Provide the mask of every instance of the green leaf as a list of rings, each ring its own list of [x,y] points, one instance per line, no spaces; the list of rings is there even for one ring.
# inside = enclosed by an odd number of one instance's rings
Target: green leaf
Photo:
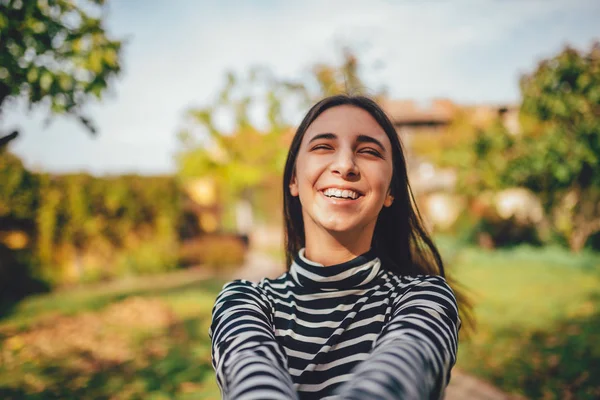
[[[50,71],[46,70],[42,74],[40,78],[40,86],[43,91],[47,92],[52,84],[53,80],[53,76]]]
[[[37,80],[39,75],[38,70],[36,67],[31,67],[28,72],[27,75],[27,80],[29,83],[33,83]]]

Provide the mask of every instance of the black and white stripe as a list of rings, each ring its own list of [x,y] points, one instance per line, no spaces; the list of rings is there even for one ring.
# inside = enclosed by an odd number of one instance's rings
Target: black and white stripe
[[[226,284],[215,302],[211,329],[213,364],[224,399],[440,399],[450,378],[450,371],[455,362],[460,324],[455,296],[443,277],[435,276],[400,277],[386,271],[372,250],[346,263],[325,267],[307,260],[301,250],[288,272],[276,279],[265,279],[257,284],[241,279]]]

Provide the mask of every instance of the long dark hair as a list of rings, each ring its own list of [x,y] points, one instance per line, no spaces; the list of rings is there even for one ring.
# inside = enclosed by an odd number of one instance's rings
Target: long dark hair
[[[286,262],[288,269],[294,257],[305,244],[305,236],[300,199],[290,194],[289,185],[294,174],[297,156],[301,143],[306,131],[316,118],[326,110],[336,106],[349,105],[360,108],[368,112],[384,130],[391,143],[392,151],[393,173],[391,185],[391,194],[394,198],[392,205],[383,208],[378,217],[371,245],[382,262],[382,267],[398,275],[408,275],[413,276],[423,274],[445,276],[444,266],[439,252],[425,228],[409,184],[404,152],[398,135],[392,123],[380,106],[367,97],[350,95],[335,95],[321,100],[310,109],[299,126],[291,143],[284,171],[283,188]]]

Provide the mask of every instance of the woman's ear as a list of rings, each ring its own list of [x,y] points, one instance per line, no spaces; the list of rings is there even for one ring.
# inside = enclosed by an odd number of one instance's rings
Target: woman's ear
[[[297,197],[299,194],[297,181],[296,176],[297,175],[293,174],[289,185],[289,189],[292,196]]]
[[[384,206],[386,207],[390,207],[392,204],[394,200],[394,197],[390,194],[388,193],[385,200],[384,201]]]

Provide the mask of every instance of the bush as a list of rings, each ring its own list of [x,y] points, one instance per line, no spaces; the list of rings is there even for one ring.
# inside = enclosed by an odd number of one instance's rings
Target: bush
[[[115,273],[115,277],[130,275],[139,275],[162,272],[174,269],[178,266],[177,256],[178,248],[177,243],[163,240],[154,239],[140,244],[134,248],[121,251],[116,257],[114,269]]]
[[[26,251],[20,250],[12,250],[0,243],[0,315],[4,314],[3,308],[16,301],[20,300],[28,295],[48,291],[49,287],[46,283],[36,277],[33,269],[34,263],[30,255]]]
[[[542,244],[537,225],[529,219],[518,215],[512,215],[508,217],[502,217],[498,211],[492,197],[483,195],[472,201],[468,211],[461,214],[453,226],[452,233],[457,236],[463,244],[474,244],[486,248],[493,248],[512,247],[516,245],[527,244],[538,246]]]
[[[240,236],[224,234],[213,234],[209,235],[205,235],[198,239],[192,239],[183,243],[180,250],[180,263],[183,265],[188,265],[202,264],[214,269],[231,268],[240,266],[244,262],[247,249],[247,242]]]
[[[531,398],[553,398],[591,400],[600,398],[600,383],[597,379],[600,374],[600,314],[593,315],[564,321],[558,325],[551,331],[537,331],[524,336],[519,350],[521,354],[527,354],[528,358],[516,357],[507,362],[504,367],[510,374],[492,377],[494,381],[520,389]]]
[[[176,266],[178,226],[181,214],[180,191],[175,178],[171,176],[140,176],[132,175],[99,177],[83,174],[52,175],[32,172],[26,169],[17,157],[5,151],[0,151],[0,221],[0,240],[6,232],[19,231],[32,240],[20,253],[18,260],[11,255],[0,265],[0,277],[16,282],[11,276],[25,272],[52,285],[65,285],[107,279],[127,274],[155,272],[168,270]]]

